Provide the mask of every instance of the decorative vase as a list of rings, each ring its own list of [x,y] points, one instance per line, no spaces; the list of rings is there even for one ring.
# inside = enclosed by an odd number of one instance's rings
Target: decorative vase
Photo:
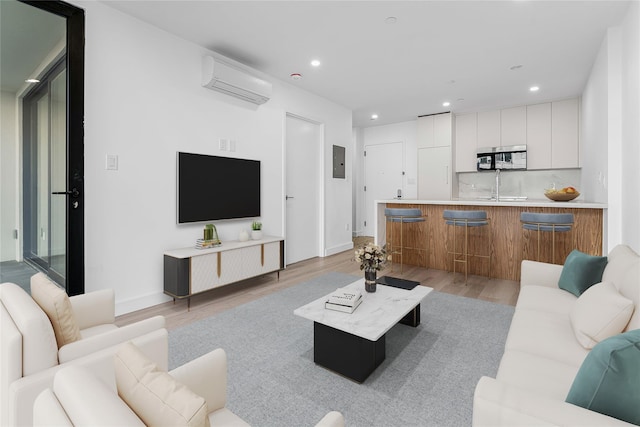
[[[249,240],[249,235],[247,231],[245,230],[241,230],[239,234],[239,241],[244,242]]]
[[[252,239],[255,240],[260,240],[262,237],[262,231],[260,230],[252,230],[251,235]]]
[[[375,270],[371,270],[365,269],[365,289],[366,291],[371,293],[376,292],[376,285],[377,271]]]

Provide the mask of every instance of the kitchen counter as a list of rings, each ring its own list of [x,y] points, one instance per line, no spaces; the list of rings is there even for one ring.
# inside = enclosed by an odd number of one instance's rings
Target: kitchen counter
[[[535,199],[503,201],[480,199],[428,200],[392,199],[375,201],[374,218],[374,242],[384,246],[391,223],[387,223],[383,210],[388,207],[418,208],[428,220],[420,225],[409,225],[404,228],[404,242],[410,242],[411,247],[403,256],[405,264],[452,271],[450,255],[447,254],[449,241],[451,237],[451,227],[444,224],[443,215],[444,209],[465,210],[485,210],[490,221],[489,232],[485,237],[470,239],[470,253],[476,250],[481,253],[491,241],[491,277],[518,281],[520,277],[520,264],[523,259],[537,259],[537,233],[522,229],[520,218],[521,212],[558,213],[572,213],[574,217],[574,229],[567,233],[555,233],[555,260],[551,259],[551,233],[540,232],[541,261],[562,264],[570,251],[576,249],[591,255],[601,255],[603,251],[603,218],[607,208],[606,204],[580,201],[579,199],[567,202],[556,202],[546,199]],[[479,258],[468,265],[470,274],[487,275],[487,265]],[[399,228],[394,228],[394,236],[398,236]]]
[[[418,205],[424,204],[429,205],[450,205],[473,206],[500,206],[539,207],[559,208],[578,209],[583,208],[594,209],[606,209],[607,205],[602,203],[588,202],[584,202],[579,198],[575,200],[566,202],[557,202],[546,199],[506,200],[502,200],[498,201],[480,198],[475,199],[461,198],[456,198],[451,200],[436,200],[400,199],[376,200],[375,203],[380,204],[384,204],[388,203]]]

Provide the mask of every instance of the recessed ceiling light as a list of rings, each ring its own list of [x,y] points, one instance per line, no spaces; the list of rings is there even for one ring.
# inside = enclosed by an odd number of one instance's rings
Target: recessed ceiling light
[[[445,107],[446,107],[450,106],[450,102],[443,102],[442,106],[443,105]]]
[[[303,76],[299,73],[293,73],[291,74],[290,75],[291,79],[296,80],[296,81],[301,79],[302,77]]]
[[[385,21],[386,24],[395,24],[397,22],[397,18],[392,16],[390,16],[386,18]]]
[[[26,79],[25,82],[28,83],[34,84],[35,83],[39,83],[40,81],[39,79],[29,78],[30,79]]]
[[[523,67],[523,65],[513,65],[515,66],[511,66],[509,69],[513,71],[516,70],[517,70]]]
[[[319,60],[315,59],[311,61],[311,66],[316,67],[320,66],[320,64],[321,64]]]
[[[378,115],[376,114],[372,114],[371,116],[371,120],[376,120],[378,119]]]
[[[532,92],[537,92],[539,89],[539,87],[537,86],[533,86],[528,89]]]

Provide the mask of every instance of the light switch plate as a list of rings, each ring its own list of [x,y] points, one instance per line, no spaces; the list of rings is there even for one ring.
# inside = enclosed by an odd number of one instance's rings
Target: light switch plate
[[[106,167],[105,165],[106,170],[118,170],[118,156],[116,155],[112,155],[108,154],[106,157]]]

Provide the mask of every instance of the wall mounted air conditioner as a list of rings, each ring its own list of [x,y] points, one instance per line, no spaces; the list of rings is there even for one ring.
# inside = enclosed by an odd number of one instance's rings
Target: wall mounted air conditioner
[[[270,98],[272,90],[272,84],[260,78],[248,71],[242,69],[224,61],[210,56],[203,57],[202,69],[203,73],[202,80],[202,86],[260,105],[268,101]]]

